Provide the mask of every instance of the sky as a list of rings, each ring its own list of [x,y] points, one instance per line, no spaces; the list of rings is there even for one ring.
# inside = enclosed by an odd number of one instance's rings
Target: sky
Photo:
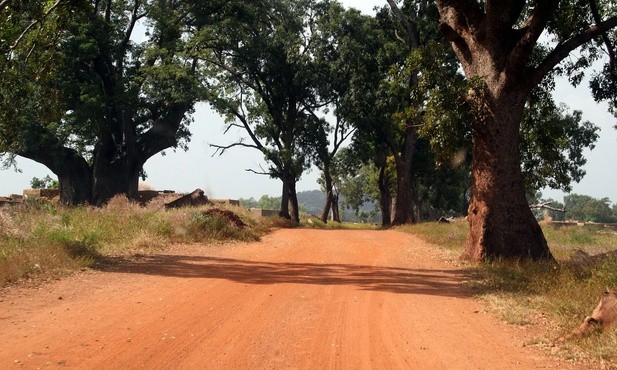
[[[258,175],[246,170],[259,171],[268,167],[259,151],[248,148],[234,148],[219,156],[209,144],[229,144],[244,136],[242,132],[230,130],[227,134],[223,134],[226,127],[223,119],[214,112],[204,103],[199,103],[194,114],[194,121],[190,127],[192,136],[188,152],[167,150],[164,155],[158,154],[150,159],[144,166],[148,177],[145,182],[151,187],[158,190],[173,190],[184,193],[201,187],[210,198],[259,198],[263,195],[280,196],[281,190],[281,181],[264,175]],[[584,167],[587,173],[581,182],[573,185],[572,193],[589,195],[595,198],[608,197],[612,202],[617,203],[617,130],[613,127],[617,121],[607,110],[607,105],[595,103],[585,82],[575,89],[565,81],[559,81],[555,91],[555,101],[565,103],[573,110],[583,111],[583,120],[591,121],[600,127],[599,137],[594,150],[586,152],[587,163]],[[48,175],[54,177],[52,172],[44,166],[24,158],[18,158],[18,166],[21,172],[16,172],[12,169],[0,170],[0,195],[21,194],[23,189],[28,188],[32,177],[42,178]],[[317,182],[319,174],[317,169],[312,169],[303,175],[297,186],[298,191],[319,189]],[[386,1],[370,0],[343,0],[344,5],[357,8],[368,14],[373,14],[373,6],[386,4]],[[564,192],[545,189],[541,191],[544,197],[562,201]]]

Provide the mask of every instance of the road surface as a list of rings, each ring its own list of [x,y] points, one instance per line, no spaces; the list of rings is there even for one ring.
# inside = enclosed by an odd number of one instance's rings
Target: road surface
[[[175,246],[163,253],[132,258],[96,270],[83,272],[38,288],[10,288],[0,294],[0,368],[6,368],[163,369],[494,369],[574,368],[571,364],[549,357],[539,349],[523,345],[528,339],[524,330],[506,325],[485,310],[465,284],[466,272],[454,263],[448,263],[446,254],[411,235],[395,231],[360,231],[284,229],[275,231],[257,243]]]

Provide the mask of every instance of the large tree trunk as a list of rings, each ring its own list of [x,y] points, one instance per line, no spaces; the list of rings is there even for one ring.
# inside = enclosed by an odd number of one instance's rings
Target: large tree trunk
[[[289,211],[289,187],[288,182],[284,180],[286,179],[281,179],[283,183],[282,189],[281,200],[279,215],[280,217],[288,219],[292,219],[291,218]]]
[[[412,183],[413,175],[413,158],[417,136],[416,129],[410,126],[406,129],[404,141],[401,152],[395,159],[396,164],[397,184],[397,189],[394,213],[394,217],[392,221],[392,225],[400,225],[410,223],[415,223],[416,219],[414,211],[414,196]]]
[[[58,177],[60,190],[60,203],[67,205],[76,205],[92,203],[93,198],[92,189],[92,171],[89,164],[79,153],[74,150],[60,146],[56,140],[51,140],[37,147],[31,147],[27,150],[19,152],[17,154],[42,164],[49,168]]]
[[[387,165],[385,162],[380,168],[379,176],[378,180],[378,184],[380,196],[380,204],[382,219],[382,227],[389,227],[391,224],[391,202],[392,200],[390,194],[391,194],[390,183],[387,176],[386,171]]]
[[[340,212],[339,203],[339,196],[338,191],[335,195],[333,192],[332,199],[332,206],[331,204],[332,212],[332,220],[335,222],[341,222]]]
[[[291,178],[288,186],[290,215],[291,219],[295,224],[299,224],[299,208],[297,195],[296,188],[296,183],[295,178]]]
[[[121,163],[116,163],[102,162],[96,166],[93,177],[93,193],[94,203],[99,206],[105,204],[112,198],[117,195],[124,195],[131,199],[135,199],[137,195],[139,176],[140,170],[130,170],[124,159]]]
[[[498,258],[529,259],[553,259],[544,236],[527,203],[520,163],[519,132],[525,104],[529,93],[555,64],[567,56],[570,51],[566,48],[560,53],[548,53],[548,57],[536,68],[530,67],[534,45],[558,4],[557,2],[539,2],[523,23],[526,27],[520,27],[521,21],[522,2],[486,2],[482,10],[482,3],[459,1],[438,1],[436,2],[440,15],[440,29],[452,46],[470,84],[467,98],[475,117],[472,132],[473,144],[472,185],[468,216],[470,231],[462,258],[477,261]],[[584,43],[585,36],[567,46]]]
[[[82,157],[77,156],[67,161],[63,164],[61,171],[55,173],[58,177],[60,194],[60,202],[65,205],[75,205],[92,203],[92,171],[88,164]]]
[[[484,117],[476,122],[474,130],[471,199],[468,210],[468,220],[470,227],[466,247],[460,258],[477,261],[499,258],[552,259],[547,243],[540,228],[529,207],[525,195],[525,188],[520,165],[519,128],[527,95],[511,87],[511,92],[501,94],[498,99],[484,102],[489,108]]]
[[[130,157],[120,149],[112,145],[107,146],[102,142],[95,150],[95,156],[93,166],[93,200],[95,204],[99,206],[106,203],[115,196],[121,194],[126,196],[131,199],[136,198],[138,186],[139,177],[143,164],[138,161],[135,154]]]

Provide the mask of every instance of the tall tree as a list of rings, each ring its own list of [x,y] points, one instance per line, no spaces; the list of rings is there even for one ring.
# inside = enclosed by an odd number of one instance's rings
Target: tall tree
[[[354,9],[345,10],[339,2],[329,2],[326,15],[321,18],[315,33],[315,55],[323,75],[319,82],[318,90],[324,101],[328,103],[325,110],[332,113],[331,123],[326,126],[328,136],[328,140],[315,140],[314,163],[322,172],[321,183],[326,193],[326,199],[321,216],[321,221],[326,222],[329,212],[332,211],[333,220],[340,222],[338,203],[338,194],[335,190],[335,176],[331,172],[336,171],[335,158],[341,147],[353,134],[356,130],[346,113],[347,103],[351,100],[358,98],[353,82],[357,74],[361,72],[366,57],[362,55],[365,51],[366,39],[371,37],[370,26],[370,18]]]
[[[0,87],[3,107],[10,107],[10,114],[0,116],[1,133],[0,152],[26,157],[43,164],[59,177],[62,202],[67,204],[90,203],[101,204],[117,194],[136,195],[139,177],[146,161],[160,151],[183,144],[189,137],[187,127],[194,104],[199,98],[200,90],[199,80],[200,66],[195,58],[187,55],[187,45],[197,29],[188,16],[188,5],[182,2],[129,0],[79,1],[58,1],[48,8],[49,2],[11,2],[1,11],[3,23],[22,32],[8,34],[10,43],[3,45],[3,74],[10,76],[21,74],[20,81],[10,78],[4,79]],[[147,28],[148,38],[142,42],[135,42],[135,35],[139,22]]]
[[[246,147],[259,150],[270,165],[269,170],[255,171],[281,180],[283,187],[281,202],[281,215],[298,223],[299,217],[296,184],[304,170],[309,167],[315,140],[326,141],[324,123],[318,112],[326,104],[318,94],[316,88],[323,77],[314,58],[314,33],[318,20],[328,8],[322,4],[312,0],[277,0],[268,2],[236,1],[226,3],[220,10],[226,17],[225,21],[216,23],[203,33],[200,46],[203,51],[200,57],[216,66],[211,77],[209,102],[219,112],[225,116],[230,127],[237,127],[245,131],[250,139],[246,142],[242,140],[228,145],[215,145],[221,152],[234,147]]]
[[[588,66],[590,61],[598,57],[598,47],[607,31],[617,26],[617,17],[613,16],[604,20],[592,14],[603,14],[614,11],[608,1],[598,4],[594,1],[504,1],[436,0],[440,15],[439,28],[449,41],[461,64],[469,84],[466,98],[473,110],[475,118],[472,128],[473,143],[472,152],[473,157],[471,199],[468,216],[470,230],[463,258],[474,260],[497,258],[553,259],[541,230],[527,204],[521,162],[519,134],[525,106],[531,91],[552,73],[562,71],[569,74],[573,80],[580,79],[580,68]],[[575,49],[586,45],[572,63],[557,68]],[[544,31],[555,41],[550,45],[540,45],[538,40]]]
[[[357,147],[363,147],[362,154],[369,157],[384,176],[380,187],[383,191],[380,201],[384,224],[399,224],[415,222],[414,204],[415,200],[413,181],[413,159],[418,133],[422,120],[423,95],[415,89],[421,69],[418,65],[407,63],[408,56],[416,52],[421,53],[431,38],[438,35],[435,28],[435,23],[428,21],[431,7],[428,2],[422,2],[418,5],[408,0],[400,10],[393,1],[390,8],[382,8],[374,19],[366,20],[362,29],[362,37],[354,37],[354,52],[347,58],[353,65],[353,72],[349,79],[350,83],[350,94],[345,96],[338,110],[339,114],[354,125],[359,130],[354,139]],[[385,181],[387,158],[392,158],[396,169],[396,182],[393,191],[389,182]],[[391,219],[391,196],[395,197],[394,215]],[[428,29],[423,26],[432,26],[432,32]]]

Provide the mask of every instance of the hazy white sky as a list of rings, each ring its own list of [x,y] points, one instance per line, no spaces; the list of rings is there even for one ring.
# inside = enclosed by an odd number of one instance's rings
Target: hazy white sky
[[[198,104],[191,129],[193,135],[188,152],[179,152],[167,151],[167,156],[157,155],[149,160],[144,166],[149,178],[145,181],[156,189],[162,190],[191,191],[198,187],[204,189],[208,196],[216,198],[258,198],[262,195],[279,196],[281,191],[281,182],[265,176],[253,174],[245,169],[259,170],[260,166],[267,168],[261,153],[253,149],[237,148],[227,151],[224,155],[212,157],[214,151],[208,144],[223,144],[230,143],[242,136],[242,132],[231,130],[223,136],[225,125],[223,119],[209,109],[207,104]],[[582,110],[584,119],[593,122],[601,128],[600,136],[595,149],[586,155],[588,162],[586,166],[587,176],[578,184],[574,185],[573,192],[592,196],[598,198],[607,197],[617,203],[617,130],[613,128],[616,122],[615,118],[607,112],[607,105],[594,103],[585,82],[575,89],[565,82],[558,84],[555,92],[556,100],[567,104],[571,109]],[[28,187],[32,177],[42,177],[54,174],[45,167],[34,162],[22,158],[18,161],[21,174],[11,170],[0,170],[0,195],[21,194],[22,190]],[[386,0],[343,0],[344,5],[355,7],[372,15],[374,6],[386,4]],[[318,189],[318,171],[315,169],[303,175],[298,185],[298,191]],[[545,190],[542,195],[561,201],[563,196],[561,191]]]

